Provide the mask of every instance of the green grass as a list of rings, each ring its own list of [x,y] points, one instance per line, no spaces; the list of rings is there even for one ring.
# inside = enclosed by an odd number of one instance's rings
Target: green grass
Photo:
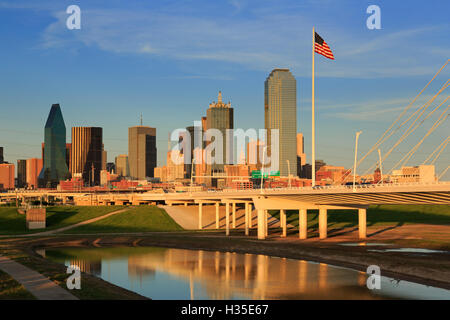
[[[117,214],[93,223],[68,230],[64,233],[72,234],[95,233],[129,233],[144,232],[167,231],[178,231],[183,230],[164,210],[154,206],[143,206],[139,207],[135,207],[125,212]]]
[[[32,300],[36,298],[30,293],[19,283],[15,280],[8,274],[4,272],[0,271],[0,300]]]
[[[16,207],[0,207],[0,235],[11,235],[33,233],[56,229],[81,222],[85,220],[93,218],[107,214],[107,213],[121,209],[124,206],[56,206],[47,208],[46,228],[39,230],[27,230],[26,225],[26,220],[25,216],[18,213]]]
[[[367,226],[382,226],[412,224],[423,224],[450,225],[450,205],[378,205],[374,206],[370,206],[367,212]],[[334,227],[342,228],[343,227],[353,227],[358,225],[358,217],[357,210],[328,210],[328,225]],[[318,228],[318,210],[308,210],[308,228]],[[288,223],[294,226],[298,227],[298,211],[289,209],[286,213]],[[279,219],[279,211],[270,211],[271,214]]]

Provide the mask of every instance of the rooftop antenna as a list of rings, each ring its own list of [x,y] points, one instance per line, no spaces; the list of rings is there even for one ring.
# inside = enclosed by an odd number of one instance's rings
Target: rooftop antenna
[[[143,126],[143,116],[141,112],[140,119],[140,125]]]

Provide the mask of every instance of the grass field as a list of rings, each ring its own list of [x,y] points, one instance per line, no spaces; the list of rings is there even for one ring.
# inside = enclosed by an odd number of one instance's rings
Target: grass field
[[[450,225],[450,205],[377,205],[375,206],[370,206],[367,212],[367,226],[382,226],[412,224],[425,224]],[[358,226],[358,217],[357,210],[328,210],[328,225],[339,228],[346,227]],[[308,228],[318,228],[318,210],[308,210]],[[287,223],[297,227],[298,225],[298,211],[290,211],[289,209],[286,213],[287,217]],[[271,214],[279,219],[279,211],[270,211]]]
[[[146,232],[165,231],[178,231],[183,230],[164,210],[154,206],[142,206],[140,207],[135,207],[125,212],[117,214],[112,216],[90,224],[82,226],[66,231],[67,234],[84,233],[125,233]]]
[[[104,215],[110,212],[124,208],[121,206],[71,206],[59,206],[55,207],[47,207],[47,217],[46,224],[47,226],[45,230],[26,230],[26,224],[25,215],[22,215],[17,212],[17,208],[11,207],[0,207],[0,235],[10,235],[32,233],[55,229],[78,223],[83,221],[89,219]]]
[[[2,271],[0,271],[0,300],[33,300],[36,298],[32,294],[27,291],[21,284],[16,281],[10,276]]]

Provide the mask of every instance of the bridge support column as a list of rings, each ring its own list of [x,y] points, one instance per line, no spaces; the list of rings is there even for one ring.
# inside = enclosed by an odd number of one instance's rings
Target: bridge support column
[[[202,229],[202,203],[199,203],[199,213],[198,211],[199,215],[198,217],[199,221],[199,229]]]
[[[236,228],[236,204],[234,201],[232,204],[232,227],[233,229]]]
[[[307,209],[300,209],[299,212],[299,239],[307,239]]]
[[[326,239],[327,237],[327,209],[321,209],[323,208],[319,209],[319,238],[322,239]]]
[[[366,209],[358,209],[359,230],[359,238],[361,239],[365,239],[366,237]]]
[[[249,234],[249,203],[247,202],[245,202],[245,235],[248,236]]]
[[[262,239],[261,240],[265,239],[266,235],[265,227],[266,223],[266,211],[263,209],[258,209],[257,212],[257,229],[258,239]]]
[[[281,209],[280,212],[280,221],[282,229],[282,232],[281,237],[286,237],[287,235],[287,226],[286,217],[286,213],[284,209]]]
[[[226,236],[229,236],[230,232],[229,227],[230,223],[229,219],[230,213],[230,203],[227,202],[226,205],[225,223],[226,227]]]
[[[268,210],[265,210],[265,236],[268,237],[268,233],[269,225],[268,223],[269,219],[269,214]]]
[[[216,215],[216,229],[219,229],[219,222],[220,218],[219,215],[220,203],[216,202],[218,203],[215,203]]]

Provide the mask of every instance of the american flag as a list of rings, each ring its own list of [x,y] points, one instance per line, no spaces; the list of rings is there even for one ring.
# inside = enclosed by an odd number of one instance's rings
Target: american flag
[[[334,57],[332,52],[328,45],[323,39],[324,38],[320,37],[315,31],[315,40],[314,51],[326,57],[327,58],[334,60]]]

